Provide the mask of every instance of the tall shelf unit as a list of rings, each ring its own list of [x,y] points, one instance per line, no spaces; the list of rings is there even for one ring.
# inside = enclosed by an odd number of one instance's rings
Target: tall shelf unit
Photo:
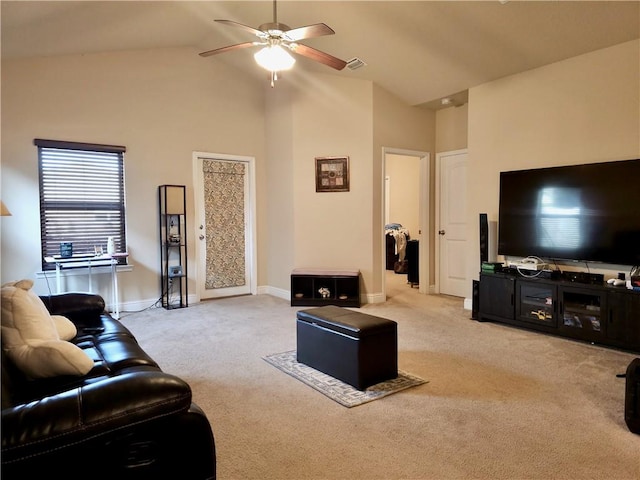
[[[161,302],[163,307],[167,309],[184,308],[188,306],[187,269],[186,201],[186,187],[181,185],[160,185],[158,189],[159,211],[159,227],[161,258]]]

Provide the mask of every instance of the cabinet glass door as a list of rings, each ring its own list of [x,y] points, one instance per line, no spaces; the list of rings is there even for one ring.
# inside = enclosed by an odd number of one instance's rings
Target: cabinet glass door
[[[571,332],[571,337],[581,338],[587,340],[596,340],[603,336],[604,326],[603,314],[605,311],[605,295],[597,292],[583,291],[565,288],[561,288],[559,293],[560,299],[560,313],[561,321],[560,328],[565,331]]]
[[[518,285],[519,292],[518,296],[519,300],[517,307],[517,319],[526,322],[556,327],[555,304],[555,293],[556,289],[554,285],[538,284],[535,285],[523,282],[519,282]]]

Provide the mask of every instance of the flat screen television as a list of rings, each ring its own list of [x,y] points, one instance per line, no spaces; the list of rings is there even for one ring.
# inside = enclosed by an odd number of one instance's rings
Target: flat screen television
[[[640,265],[640,159],[504,172],[500,172],[500,189],[498,235],[498,253],[505,256],[527,257],[532,256],[548,259],[628,265]]]

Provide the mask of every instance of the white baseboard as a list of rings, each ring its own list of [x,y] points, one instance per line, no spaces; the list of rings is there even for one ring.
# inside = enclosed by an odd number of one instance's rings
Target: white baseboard
[[[132,312],[136,312],[151,308],[158,302],[157,306],[161,306],[157,298],[152,299],[146,299],[138,301],[124,302],[120,304],[120,313]],[[259,286],[257,290],[257,294],[267,294],[288,301],[292,300],[290,291],[284,289],[268,286]],[[362,304],[368,304],[383,303],[387,300],[382,293],[374,293],[361,295],[361,300]],[[194,305],[200,302],[196,295],[188,295],[188,305]],[[464,298],[464,310],[472,310],[472,298]],[[113,307],[110,303],[106,305],[107,311],[113,312]],[[430,293],[432,293],[432,288],[430,287]]]
[[[121,302],[119,306],[121,314],[129,312],[136,312],[151,308],[155,308],[161,306],[161,305],[157,298],[155,299],[146,299],[137,301],[125,302]],[[106,303],[105,309],[109,312],[114,312],[114,306],[110,303]]]
[[[267,286],[260,286],[257,290],[257,294],[266,294],[289,301],[291,300],[291,295],[290,291],[289,291],[275,287]]]
[[[467,310],[472,310],[472,299],[468,298],[465,298],[464,301],[464,309]]]
[[[161,308],[161,301],[157,298],[153,298],[149,299],[145,299],[137,301],[123,302],[120,303],[120,311],[121,315],[124,313],[130,313],[137,312],[151,308]],[[200,302],[195,294],[191,295],[188,295],[187,299],[188,305],[194,305]],[[112,303],[106,303],[105,309],[109,312],[115,312]]]
[[[372,304],[377,303],[384,303],[386,300],[386,295],[385,295],[380,292],[379,293],[369,294],[367,294],[363,295],[361,299],[362,303],[368,303]]]

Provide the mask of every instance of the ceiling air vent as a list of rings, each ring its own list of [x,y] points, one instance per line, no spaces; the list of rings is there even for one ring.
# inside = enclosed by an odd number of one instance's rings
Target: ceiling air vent
[[[351,70],[355,70],[359,68],[367,65],[365,62],[360,59],[356,57],[353,58],[347,61],[347,65],[346,66]]]

